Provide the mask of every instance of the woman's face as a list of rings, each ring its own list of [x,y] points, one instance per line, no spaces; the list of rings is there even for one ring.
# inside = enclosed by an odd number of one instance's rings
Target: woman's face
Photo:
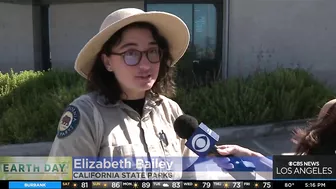
[[[129,28],[123,32],[121,40],[119,44],[112,48],[112,54],[109,56],[103,55],[103,59],[106,69],[114,73],[123,91],[127,95],[127,99],[136,99],[143,98],[147,90],[151,89],[155,82],[158,76],[160,65],[160,50],[149,29],[139,28]]]

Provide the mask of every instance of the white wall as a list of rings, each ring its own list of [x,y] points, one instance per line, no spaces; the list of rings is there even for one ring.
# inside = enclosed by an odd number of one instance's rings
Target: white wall
[[[34,47],[33,28],[32,5],[23,5],[4,3],[0,3],[0,72],[8,72],[11,68],[15,71],[19,71],[28,69],[34,69]]]
[[[101,24],[107,15],[117,9],[131,7],[144,9],[144,1],[136,1],[132,2],[128,1],[123,2],[119,1],[120,2],[96,3],[67,4],[50,5],[50,45],[52,64],[53,68],[64,68],[73,69],[75,60],[80,50],[90,38],[98,32]]]
[[[246,75],[252,72],[258,67],[273,69],[279,64],[285,66],[290,67],[298,64],[303,67],[308,68],[321,80],[331,80],[332,85],[336,87],[336,26],[334,18],[336,18],[336,1],[330,0],[307,1],[303,0],[288,1],[276,0],[255,0],[251,1],[243,0],[231,0],[230,13],[230,29],[229,33],[230,37],[229,68],[229,76]]]

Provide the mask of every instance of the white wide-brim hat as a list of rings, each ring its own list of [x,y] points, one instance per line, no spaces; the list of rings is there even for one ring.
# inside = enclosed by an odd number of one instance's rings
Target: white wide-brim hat
[[[184,22],[178,17],[172,14],[164,12],[155,11],[145,12],[142,10],[134,8],[124,8],[116,11],[107,16],[103,22],[98,33],[88,41],[85,45],[81,50],[78,55],[75,62],[75,70],[82,76],[88,80],[88,75],[91,70],[94,63],[97,55],[106,41],[115,33],[123,27],[135,22],[146,22],[150,23],[156,27],[161,35],[167,39],[169,46],[169,50],[172,56],[172,65],[176,63],[183,56],[187,49],[189,44],[190,38],[189,30]]]

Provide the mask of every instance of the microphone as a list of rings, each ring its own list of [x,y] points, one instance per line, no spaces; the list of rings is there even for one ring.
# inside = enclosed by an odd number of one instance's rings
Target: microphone
[[[219,135],[202,123],[198,125],[198,121],[194,117],[185,114],[180,116],[175,120],[174,125],[174,129],[176,133],[179,137],[183,139],[187,139],[186,146],[196,154],[200,157],[212,156],[221,157],[225,157],[218,153],[216,144],[219,140]],[[229,157],[230,161],[234,166],[234,168],[227,171],[246,171],[251,172],[255,170],[255,166],[250,162],[244,162],[241,158],[233,156],[224,156]],[[242,174],[235,176],[242,176]],[[243,175],[246,177],[251,177],[249,176]],[[256,178],[253,176],[253,180]],[[250,179],[252,178],[247,178]],[[238,180],[240,179],[235,179]]]
[[[219,135],[211,130],[206,125],[202,123],[199,125],[197,120],[193,117],[185,114],[180,116],[175,120],[174,125],[174,129],[176,133],[179,137],[183,139],[187,139],[187,141],[186,146],[199,156],[204,157],[210,155],[221,156],[217,151],[217,146],[215,145],[219,140]]]

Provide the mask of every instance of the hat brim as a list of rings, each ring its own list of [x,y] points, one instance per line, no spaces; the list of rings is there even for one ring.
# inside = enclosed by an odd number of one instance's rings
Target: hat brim
[[[75,70],[82,76],[88,80],[88,75],[91,70],[94,63],[97,55],[106,41],[116,32],[125,26],[135,22],[147,22],[153,24],[158,30],[161,35],[166,38],[169,44],[169,49],[172,56],[172,65],[177,63],[179,59],[183,56],[187,49],[189,44],[190,38],[189,30],[183,21],[175,15],[163,12],[151,12],[146,12],[130,16],[112,24],[101,31],[89,40],[86,44],[81,50],[78,55],[75,62]]]

